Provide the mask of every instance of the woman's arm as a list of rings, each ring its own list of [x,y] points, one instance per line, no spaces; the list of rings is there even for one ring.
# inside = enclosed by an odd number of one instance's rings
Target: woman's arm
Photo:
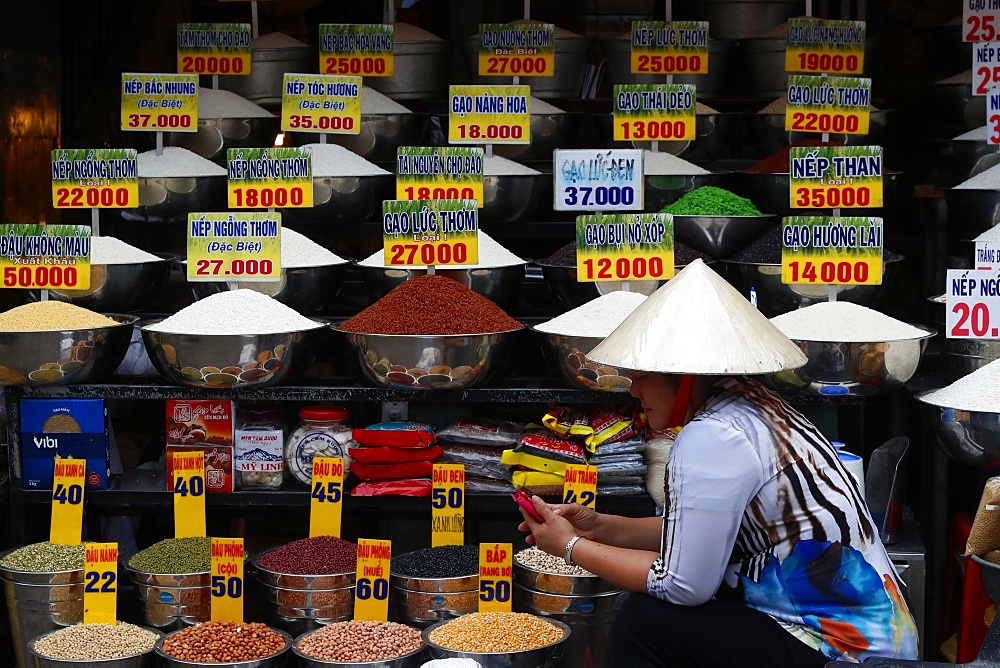
[[[536,496],[531,499],[535,505],[542,504],[549,508],[556,514],[566,519],[571,524],[578,534],[603,544],[620,547],[655,552],[659,552],[662,519],[656,516],[637,518],[598,513],[592,509],[576,504],[547,504]],[[531,530],[525,521],[518,526],[519,530],[527,532]],[[525,541],[530,544],[534,543],[533,535],[529,534]]]

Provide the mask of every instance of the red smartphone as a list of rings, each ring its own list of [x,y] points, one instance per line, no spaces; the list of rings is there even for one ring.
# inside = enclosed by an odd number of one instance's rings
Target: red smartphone
[[[528,513],[535,521],[544,523],[544,520],[535,508],[531,500],[531,497],[522,489],[518,489],[516,492],[511,494],[512,499]]]

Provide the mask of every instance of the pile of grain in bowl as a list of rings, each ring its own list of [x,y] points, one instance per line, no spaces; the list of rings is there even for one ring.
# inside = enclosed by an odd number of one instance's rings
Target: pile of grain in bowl
[[[287,642],[284,636],[261,623],[206,622],[190,626],[171,634],[162,641],[161,649],[167,655],[184,661],[198,663],[223,663],[230,664],[263,658],[278,653],[287,647]]]
[[[19,571],[32,572],[50,572],[70,570],[82,570],[85,565],[85,548],[83,544],[72,546],[53,543],[47,541],[30,544],[13,550],[0,559],[0,568]]]
[[[1000,413],[1000,392],[995,391],[1000,385],[1000,359],[983,366],[971,373],[958,379],[946,387],[928,392],[920,397],[923,402],[957,410],[993,413]]]
[[[483,165],[483,176],[528,175],[538,175],[540,172],[532,168],[500,156],[486,156]]]
[[[117,659],[141,655],[151,651],[160,637],[157,633],[135,625],[119,621],[115,625],[105,624],[79,624],[62,628],[42,636],[33,644],[32,649],[39,654],[47,658],[66,661],[99,661]]]
[[[614,291],[598,297],[561,315],[535,326],[536,331],[567,336],[595,337],[606,338],[646,299],[646,295],[633,292]]]
[[[92,265],[107,265],[136,264],[148,262],[161,261],[162,258],[135,247],[115,237],[105,236],[91,236],[91,254],[90,261]]]
[[[514,561],[527,568],[551,574],[586,577],[596,577],[590,572],[579,566],[566,564],[564,559],[549,554],[534,546],[517,552],[514,556]]]
[[[368,86],[363,85],[361,91],[361,115],[387,115],[412,114],[411,110],[378,91]]]
[[[153,150],[137,154],[137,174],[139,178],[173,178],[224,177],[228,174],[227,169],[218,165],[191,151],[180,147],[165,146],[160,154]]]
[[[348,260],[342,258],[304,235],[289,228],[283,227],[280,234],[281,260],[281,268],[286,269],[346,264]]]
[[[391,174],[386,170],[381,168],[349,150],[337,144],[329,143],[325,144],[317,143],[306,144],[302,147],[310,149],[312,154],[312,174],[314,178],[349,176],[377,176]]]
[[[178,538],[164,539],[140,551],[131,557],[128,563],[129,567],[143,573],[170,574],[202,573],[209,571],[211,564],[211,539],[206,537],[186,537]]]
[[[311,320],[273,298],[253,290],[240,289],[216,293],[198,301],[157,323],[147,325],[143,329],[154,332],[197,335],[255,335],[278,334],[323,328],[324,323]]]
[[[487,612],[483,613],[476,612],[464,615],[449,621],[434,629],[429,635],[429,640],[444,648],[471,653],[497,653],[526,651],[545,647],[561,640],[564,634],[562,629],[539,617],[526,613]]]
[[[368,621],[356,620],[329,624],[298,639],[296,646],[302,654],[324,661],[355,663],[385,661],[409,654],[423,648],[423,643],[420,630],[395,622]]]
[[[274,117],[273,113],[237,94],[227,90],[199,87],[198,92],[198,119],[220,119]]]
[[[791,339],[809,341],[852,342],[880,342],[923,338],[928,336],[928,332],[875,310],[850,302],[838,301],[834,302],[821,302],[771,318],[771,322]]]
[[[0,332],[57,331],[93,329],[121,325],[118,321],[103,315],[69,303],[51,300],[42,302],[35,302],[16,307],[0,314]]]
[[[695,164],[666,152],[644,150],[643,156],[643,174],[652,176],[673,175],[699,175],[710,174],[710,171]]]
[[[505,267],[527,264],[524,260],[511,252],[481,230],[478,235],[478,260],[476,264],[449,266],[438,266],[437,271],[452,269],[466,270]],[[358,263],[360,266],[375,267],[386,267],[384,257],[384,248],[380,248],[371,255]],[[425,269],[426,265],[413,265],[406,267],[412,269]]]

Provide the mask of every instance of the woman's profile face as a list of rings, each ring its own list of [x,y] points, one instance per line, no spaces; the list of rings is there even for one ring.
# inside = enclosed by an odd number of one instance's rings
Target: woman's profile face
[[[639,400],[646,415],[651,429],[661,431],[671,426],[678,426],[667,424],[670,411],[677,393],[677,381],[668,374],[639,371],[633,371],[630,394]]]

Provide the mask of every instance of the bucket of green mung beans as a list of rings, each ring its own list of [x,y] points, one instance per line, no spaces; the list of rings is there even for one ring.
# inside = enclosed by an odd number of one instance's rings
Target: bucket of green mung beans
[[[210,575],[211,557],[211,539],[206,537],[165,539],[140,551],[127,562],[125,570],[135,587],[146,625],[162,630],[174,630],[210,619],[211,609]]]
[[[477,610],[479,598],[478,555],[479,546],[475,545],[427,547],[393,557],[390,569],[390,602],[396,618],[405,623],[421,628],[441,620],[457,617]]]
[[[26,647],[32,659],[34,668],[74,668],[81,665],[90,668],[147,668],[156,664],[152,649],[163,634],[159,631],[119,621],[114,624],[77,624],[45,633],[32,639]]]
[[[72,546],[41,542],[7,550],[0,554],[0,574],[6,599],[11,633],[18,665],[25,666],[29,663],[26,648],[29,640],[43,633],[81,622],[83,617],[83,587],[84,545]]]

